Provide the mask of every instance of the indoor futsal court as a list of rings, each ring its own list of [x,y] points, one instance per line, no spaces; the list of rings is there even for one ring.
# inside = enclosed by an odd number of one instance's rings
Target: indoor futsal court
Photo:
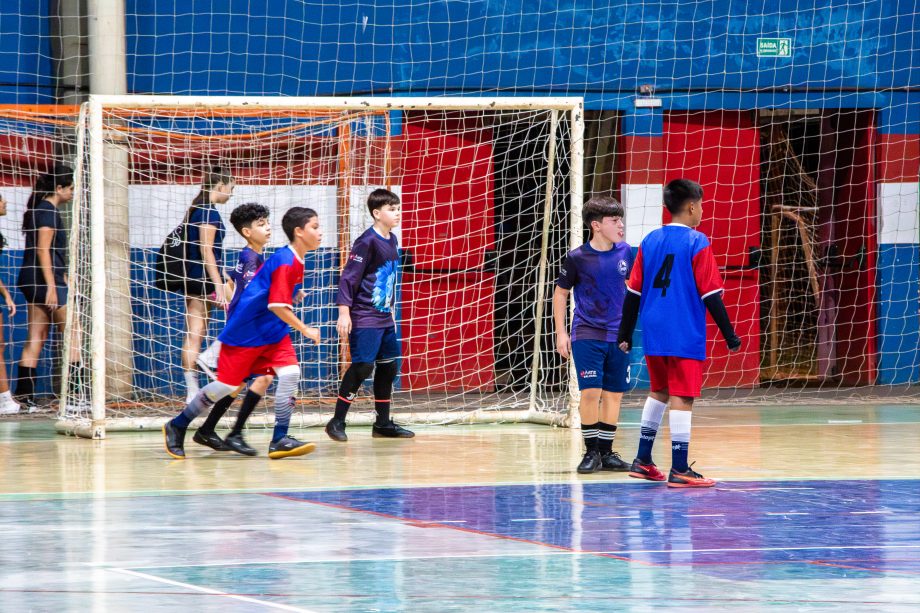
[[[254,611],[483,611],[678,610],[917,611],[920,564],[920,482],[913,449],[920,437],[916,407],[902,405],[820,406],[700,407],[692,456],[719,482],[713,489],[682,491],[615,473],[573,474],[581,449],[577,430],[531,425],[430,426],[408,441],[370,439],[369,428],[354,428],[346,445],[320,439],[320,429],[302,430],[303,439],[318,441],[318,450],[310,456],[275,462],[190,446],[187,461],[167,461],[159,433],[124,434],[96,443],[56,436],[47,423],[30,420],[2,422],[0,518],[3,541],[0,611],[116,611],[135,610]],[[629,455],[635,443],[639,410],[625,409],[617,448]],[[255,429],[248,437],[256,447],[267,442],[267,433]]]

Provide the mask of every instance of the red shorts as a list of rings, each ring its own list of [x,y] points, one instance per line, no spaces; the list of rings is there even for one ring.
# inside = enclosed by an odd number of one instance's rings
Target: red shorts
[[[682,396],[694,398],[699,397],[701,392],[704,361],[694,359],[669,356],[645,356],[650,379],[650,389],[654,392],[661,392],[667,390],[668,395]]]
[[[243,383],[245,379],[251,375],[260,375],[273,374],[276,368],[292,365],[298,365],[298,360],[289,334],[275,344],[251,347],[231,346],[222,343],[218,360],[217,379],[222,383],[236,387]]]

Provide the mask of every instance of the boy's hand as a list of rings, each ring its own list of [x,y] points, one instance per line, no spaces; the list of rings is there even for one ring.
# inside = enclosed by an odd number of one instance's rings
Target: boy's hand
[[[631,348],[631,343],[627,341],[621,341],[618,346],[620,350],[624,352],[625,353],[629,353]]]
[[[556,334],[556,351],[565,359],[569,359],[571,352],[571,343],[569,334],[563,330]]]
[[[741,339],[737,336],[733,336],[732,338],[726,339],[726,342],[728,349],[731,353],[735,353],[739,351],[741,347],[742,343]]]
[[[306,326],[303,331],[303,335],[314,342],[314,344],[319,344],[321,339],[320,334],[320,330],[317,328]]]
[[[337,321],[336,328],[340,336],[348,336],[352,329],[352,323],[351,318],[349,313],[340,313],[339,317]]]
[[[16,313],[16,305],[14,301],[8,292],[5,297],[5,301],[7,306],[9,310],[9,317],[12,318]]]

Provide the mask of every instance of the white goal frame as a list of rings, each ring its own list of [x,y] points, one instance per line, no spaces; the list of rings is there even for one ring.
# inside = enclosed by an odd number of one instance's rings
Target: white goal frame
[[[68,417],[62,401],[56,428],[58,432],[96,439],[106,437],[106,349],[105,198],[104,109],[112,106],[120,109],[165,107],[258,109],[396,111],[551,111],[547,151],[548,167],[538,277],[539,281],[529,406],[526,410],[484,410],[455,414],[451,412],[427,413],[421,421],[430,423],[516,421],[568,426],[577,424],[577,387],[573,384],[574,368],[569,368],[569,400],[566,411],[558,413],[536,411],[536,402],[542,338],[547,332],[542,330],[548,262],[548,237],[550,233],[558,122],[563,112],[569,123],[570,249],[582,244],[583,165],[584,155],[584,103],[581,97],[270,97],[122,95],[93,95],[82,105],[78,131],[74,210],[80,207],[84,192],[81,187],[87,179],[82,160],[88,159],[88,180],[90,237],[91,297],[88,329],[92,377],[91,398],[91,420]],[[158,428],[165,420],[161,417],[127,418],[132,423],[121,425],[109,424],[109,430]],[[310,426],[324,424],[329,415],[295,415],[291,425]],[[66,398],[67,374],[62,379],[61,399]],[[68,325],[74,316],[72,307],[68,312]],[[80,222],[74,214],[74,231]]]

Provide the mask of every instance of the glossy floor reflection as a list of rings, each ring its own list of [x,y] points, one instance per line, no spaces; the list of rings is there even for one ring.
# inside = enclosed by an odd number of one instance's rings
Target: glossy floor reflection
[[[276,462],[217,453],[189,444],[190,460],[169,461],[157,433],[121,435],[96,443],[54,436],[46,422],[0,421],[0,535],[0,611],[469,611],[787,610],[917,611],[920,604],[920,408],[912,406],[869,407],[770,407],[701,409],[695,418],[691,454],[702,472],[721,480],[712,490],[679,491],[609,473],[579,476],[572,470],[581,453],[576,431],[525,425],[420,428],[413,441],[372,440],[367,429],[354,428],[345,446],[321,439],[319,430],[300,433],[322,443],[313,456]],[[615,447],[631,458],[637,432],[638,410],[625,411]],[[268,432],[255,430],[247,438],[264,453]],[[665,469],[668,449],[664,430],[655,456]]]

